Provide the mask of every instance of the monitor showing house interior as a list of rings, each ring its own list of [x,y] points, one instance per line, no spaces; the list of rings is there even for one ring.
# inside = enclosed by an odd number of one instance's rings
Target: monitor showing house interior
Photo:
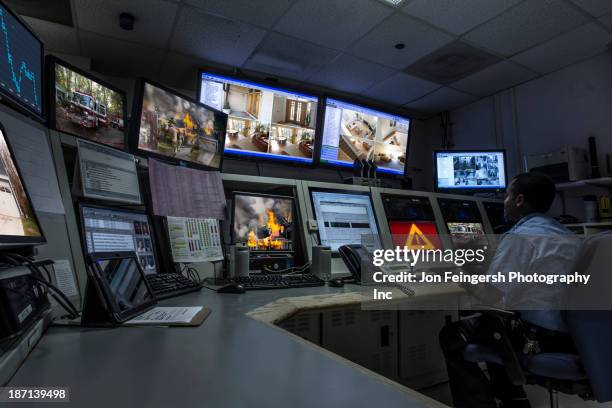
[[[505,162],[505,152],[501,151],[435,151],[436,185],[437,190],[453,190],[472,189],[494,190],[505,189],[506,185]]]
[[[347,166],[352,166],[355,159],[373,160],[379,171],[396,174],[404,174],[410,125],[410,119],[370,109],[327,97],[325,113],[321,152],[321,162],[334,165]]]
[[[308,163],[312,163],[314,155],[316,121],[317,119],[318,97],[207,73],[201,73],[200,102],[221,110],[229,115],[225,145],[225,153],[237,155]]]

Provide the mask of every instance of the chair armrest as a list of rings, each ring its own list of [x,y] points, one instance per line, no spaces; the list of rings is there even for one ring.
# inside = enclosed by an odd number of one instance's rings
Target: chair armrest
[[[519,317],[518,313],[511,311],[507,310],[486,305],[473,305],[474,311],[486,315],[496,316],[503,319],[511,319]]]

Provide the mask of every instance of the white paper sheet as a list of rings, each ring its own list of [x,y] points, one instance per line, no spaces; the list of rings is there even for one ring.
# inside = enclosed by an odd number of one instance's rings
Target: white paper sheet
[[[134,325],[142,324],[153,325],[157,324],[161,325],[183,323],[187,324],[191,322],[196,314],[200,312],[203,308],[202,306],[196,306],[194,307],[156,307],[124,323],[127,325],[133,324]]]
[[[223,255],[219,223],[217,219],[207,219],[176,217],[167,217],[168,234],[174,263],[183,262],[189,263],[194,262],[210,262],[223,260]]]
[[[64,259],[54,260],[53,268],[56,280],[56,286],[68,297],[70,297],[78,295],[78,291],[74,275],[71,268],[69,260]]]

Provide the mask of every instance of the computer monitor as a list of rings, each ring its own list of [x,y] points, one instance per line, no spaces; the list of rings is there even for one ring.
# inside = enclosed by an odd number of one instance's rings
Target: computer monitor
[[[405,171],[411,119],[375,110],[334,99],[327,97],[320,159],[321,163],[340,166],[352,167],[355,159],[373,160],[380,172],[403,175]]]
[[[0,124],[0,249],[6,249],[40,244],[45,242],[42,230],[36,216],[32,204],[20,173],[3,126]]]
[[[295,245],[296,221],[295,206],[293,197],[272,195],[244,192],[234,192],[232,196],[232,226],[231,231],[233,244],[245,244],[252,252],[281,253],[293,253]]]
[[[410,249],[441,249],[441,242],[435,220],[433,209],[429,198],[421,196],[414,196],[382,194],[381,197],[392,239],[393,245]]]
[[[237,156],[261,159],[279,160],[310,164],[313,163],[319,98],[311,95],[286,89],[259,84],[255,82],[208,73],[200,72],[199,97],[201,102],[221,110],[229,115],[225,145],[225,153]]]
[[[2,50],[0,54],[0,93],[2,97],[11,102],[17,107],[31,113],[39,120],[43,120],[43,61],[44,51],[43,44],[24,21],[0,1],[0,22],[2,29],[0,33],[0,39],[2,46]]]
[[[81,228],[84,244],[88,254],[101,253],[117,251],[135,251],[145,273],[149,274],[159,272],[155,254],[155,245],[153,237],[153,233],[149,219],[146,213],[137,211],[123,210],[86,204],[80,204]]]
[[[133,124],[130,131],[130,144],[133,150],[141,154],[155,157],[161,160],[193,165],[205,169],[219,170],[222,165],[223,147],[227,122],[227,114],[205,105],[148,80],[140,80],[139,84],[132,118]]]
[[[469,191],[473,192],[482,191],[500,191],[506,188],[507,182],[505,150],[482,150],[478,151],[434,151],[434,166],[435,186],[437,191]]]
[[[445,223],[453,245],[456,249],[467,248],[482,247],[487,245],[488,241],[484,230],[482,218],[475,201],[438,198],[438,203]]]
[[[49,110],[50,126],[59,131],[81,138],[100,143],[123,150],[125,149],[127,112],[126,96],[124,92],[85,72],[67,63],[52,56],[47,56],[47,64],[49,83]]]
[[[381,248],[378,226],[369,192],[342,190],[333,190],[314,188],[309,188],[313,209],[317,224],[320,245],[329,246],[333,252],[337,253],[338,248],[343,245],[354,244],[365,244],[368,249]]]

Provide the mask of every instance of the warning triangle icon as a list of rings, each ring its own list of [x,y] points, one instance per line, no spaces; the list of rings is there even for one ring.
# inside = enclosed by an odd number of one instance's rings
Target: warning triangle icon
[[[409,249],[435,249],[435,247],[432,243],[418,227],[416,224],[412,224],[407,239],[405,243],[405,247]]]

